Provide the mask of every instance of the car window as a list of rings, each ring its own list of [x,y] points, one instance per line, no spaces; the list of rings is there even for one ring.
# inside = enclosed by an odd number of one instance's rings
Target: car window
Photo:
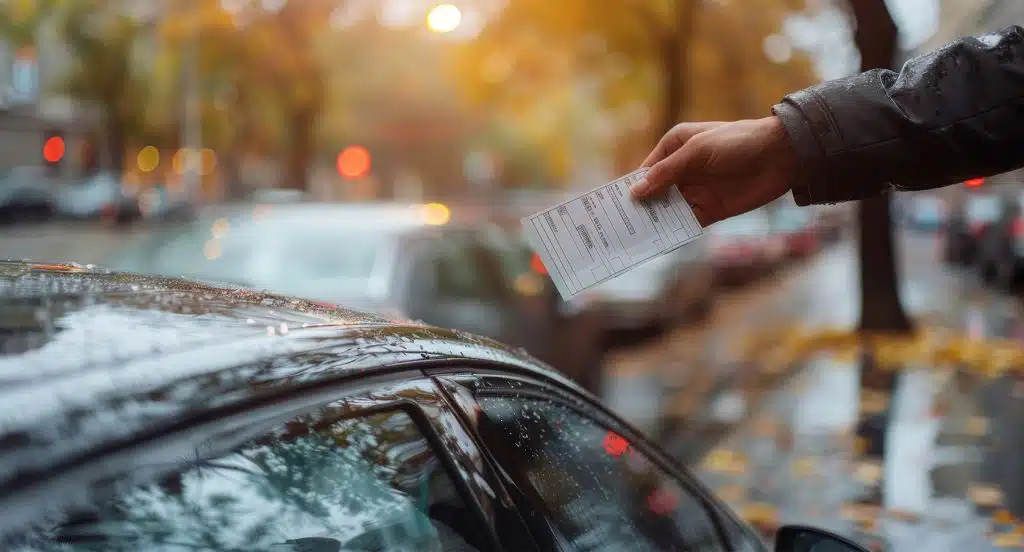
[[[1003,204],[999,197],[978,197],[968,201],[966,211],[968,221],[973,222],[993,222],[999,219],[1003,211]]]
[[[321,297],[320,282],[330,282],[329,290],[361,292],[367,289],[379,256],[393,238],[387,232],[352,232],[351,228],[302,223],[294,220],[264,222],[257,224],[225,218],[190,225],[162,243],[141,243],[133,245],[123,256],[125,266],[114,266],[141,272],[170,276],[180,276],[236,283],[283,293]]]
[[[200,551],[403,551],[477,550],[489,547],[487,537],[483,534],[420,424],[407,411],[395,409],[339,418],[319,414],[297,419],[221,457],[193,463],[189,469],[160,473],[157,481],[121,491],[115,499],[43,526],[23,539],[21,550],[177,552]]]
[[[708,504],[700,499],[617,432],[559,401],[520,395],[484,395],[477,396],[484,418],[480,425],[482,438],[520,487],[528,489],[571,551],[661,551],[718,552],[760,549],[755,541],[739,537],[741,548],[727,548]]]
[[[449,239],[437,243],[432,263],[436,274],[437,295],[442,298],[465,299],[478,299],[496,302],[502,298],[507,283],[502,276],[499,259],[497,255],[477,241],[469,238]]]

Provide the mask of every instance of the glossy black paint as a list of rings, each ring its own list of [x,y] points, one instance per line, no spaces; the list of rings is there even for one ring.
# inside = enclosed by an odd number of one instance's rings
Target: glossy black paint
[[[483,363],[496,363],[576,387],[564,377],[525,354],[486,338],[409,322],[391,321],[362,313],[278,295],[172,279],[103,271],[78,265],[0,262],[0,439],[0,490],[102,448],[134,440],[139,434],[182,423],[216,409],[255,401],[287,391],[392,372],[406,364],[425,360],[463,359]]]
[[[867,549],[850,540],[830,532],[808,526],[788,525],[780,528],[776,536],[775,552],[869,552]]]

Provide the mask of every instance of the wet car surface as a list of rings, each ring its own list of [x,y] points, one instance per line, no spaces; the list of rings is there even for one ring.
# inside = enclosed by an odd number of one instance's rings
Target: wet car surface
[[[690,476],[641,435],[563,377],[524,354],[484,338],[407,322],[392,321],[281,296],[174,280],[99,271],[78,265],[0,262],[4,357],[0,357],[0,512],[0,543],[24,550],[328,550],[352,549],[427,550],[555,549],[728,550],[762,550],[761,541]]]

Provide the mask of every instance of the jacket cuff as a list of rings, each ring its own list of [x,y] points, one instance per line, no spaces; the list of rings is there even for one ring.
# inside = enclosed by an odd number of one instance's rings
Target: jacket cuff
[[[878,182],[866,177],[863,166],[852,171],[859,175],[848,174],[853,167],[842,168],[840,163],[829,154],[842,150],[842,136],[836,121],[837,117],[817,89],[828,89],[828,83],[789,94],[771,110],[778,116],[790,137],[803,165],[802,178],[792,186],[795,200],[801,206],[842,202],[862,199],[879,195],[890,188],[887,182]]]
[[[799,92],[785,98],[782,103],[774,105],[771,112],[780,119],[804,168],[791,187],[796,205],[805,206],[823,202],[828,190],[822,189],[826,184],[820,176],[823,172],[824,159],[825,155],[821,144],[817,140],[808,120],[792,97],[805,92]]]

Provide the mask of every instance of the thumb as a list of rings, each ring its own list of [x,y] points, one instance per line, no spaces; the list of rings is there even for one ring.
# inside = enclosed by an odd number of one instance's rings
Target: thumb
[[[664,159],[654,164],[640,181],[632,187],[631,193],[634,198],[644,198],[657,193],[671,185],[677,185],[699,173],[706,163],[708,156],[708,150],[699,138],[695,137]]]

